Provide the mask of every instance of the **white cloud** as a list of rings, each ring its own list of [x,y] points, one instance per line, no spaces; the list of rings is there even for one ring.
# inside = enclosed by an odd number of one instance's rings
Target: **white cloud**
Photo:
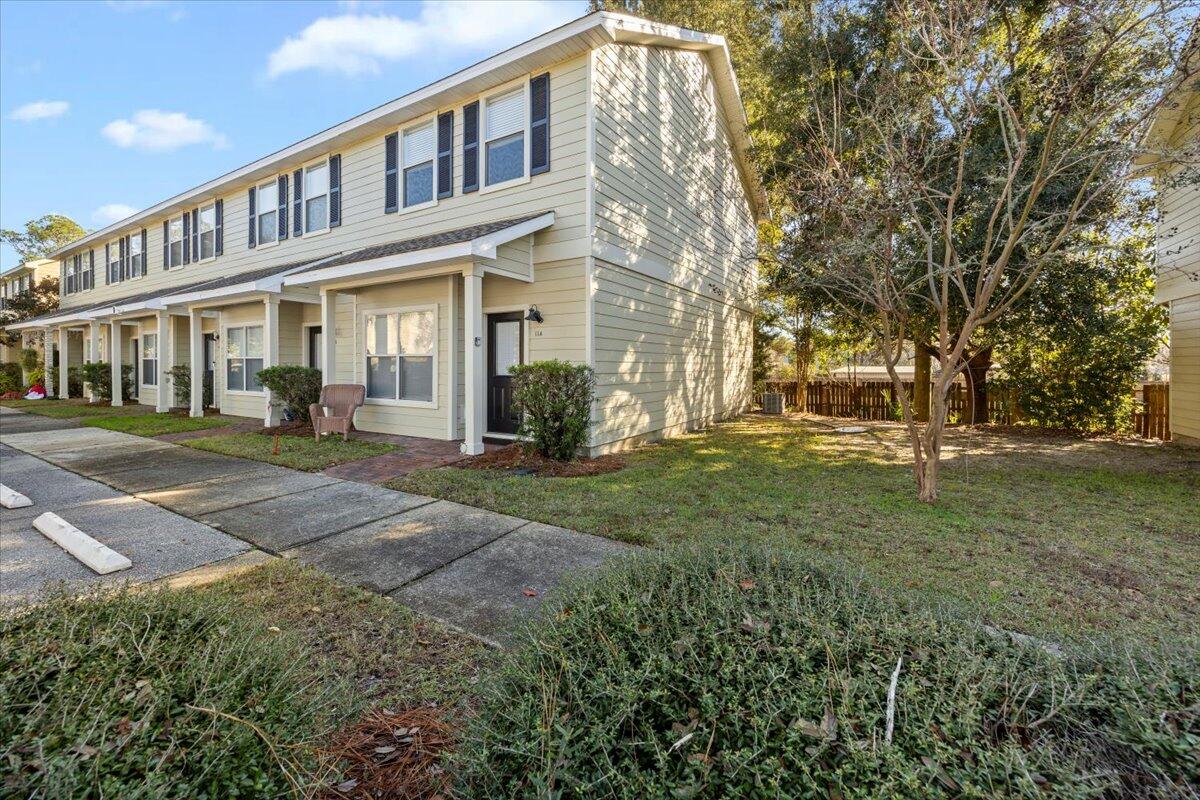
[[[419,15],[414,20],[381,14],[372,15],[348,14],[317,19],[296,36],[289,37],[269,55],[267,73],[272,78],[292,72],[313,69],[350,76],[380,73],[383,63],[439,53],[501,49],[575,18],[581,10],[577,4],[550,0],[523,0],[503,3],[480,0],[450,0],[443,2],[423,1]]]
[[[93,219],[97,222],[103,225],[108,225],[124,219],[136,213],[137,209],[128,205],[117,203],[103,205],[95,210],[92,215]]]
[[[219,133],[207,122],[189,117],[184,112],[168,112],[152,109],[135,111],[131,119],[117,119],[104,126],[101,133],[115,144],[121,147],[153,151],[171,151],[188,145],[207,144],[215,148],[228,147],[228,141],[224,134]]]
[[[39,100],[21,106],[13,111],[10,116],[15,120],[25,122],[30,122],[45,119],[52,119],[64,115],[69,110],[70,104],[65,101],[55,101]]]

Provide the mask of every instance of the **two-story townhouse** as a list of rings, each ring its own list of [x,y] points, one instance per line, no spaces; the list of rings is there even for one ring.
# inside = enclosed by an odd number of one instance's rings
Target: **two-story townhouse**
[[[66,353],[78,337],[84,359],[110,359],[115,380],[124,364],[134,365],[138,400],[166,411],[173,403],[166,371],[181,363],[191,366],[191,414],[202,415],[205,372],[215,387],[211,403],[226,413],[275,421],[279,411],[254,374],[272,364],[306,364],[322,369],[326,383],[363,383],[368,398],[355,423],[365,430],[462,441],[464,453],[480,453],[485,436],[510,436],[516,431],[507,378],[510,365],[552,357],[590,364],[598,376],[590,450],[604,453],[742,412],[749,404],[758,217],[765,212],[765,198],[748,158],[746,123],[724,38],[612,13],[592,13],[100,230],[60,250],[64,293],[59,313],[23,324],[44,327]]]
[[[12,317],[12,301],[32,291],[34,287],[46,278],[57,276],[59,265],[55,259],[30,259],[0,273],[0,324],[11,321]],[[27,347],[41,351],[43,337],[31,332],[26,332],[21,334],[18,340],[12,343],[0,339],[0,363],[18,362],[20,349]]]

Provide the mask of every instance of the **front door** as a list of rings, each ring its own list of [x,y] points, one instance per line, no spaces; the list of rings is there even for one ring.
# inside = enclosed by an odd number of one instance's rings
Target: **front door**
[[[322,326],[311,326],[307,328],[308,334],[308,367],[323,370],[323,366],[322,362],[323,354],[322,343],[323,345]]]
[[[140,347],[140,340],[137,338],[133,338],[130,343],[131,347],[131,357],[130,362],[133,368],[132,373],[133,397],[139,396],[141,384],[140,379],[140,362],[141,358]]]
[[[216,361],[216,336],[212,332],[203,335],[204,352],[203,357],[204,370],[202,392],[202,401],[204,408],[215,406],[214,399],[215,371]]]
[[[488,423],[488,432],[516,434],[520,421],[512,402],[512,378],[508,371],[510,367],[523,363],[523,333],[522,312],[488,314],[488,356],[487,360],[488,378]]]

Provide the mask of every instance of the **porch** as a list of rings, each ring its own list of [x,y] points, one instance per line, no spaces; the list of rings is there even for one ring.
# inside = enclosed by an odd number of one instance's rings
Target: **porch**
[[[516,431],[507,368],[528,358],[531,334],[540,337],[544,320],[534,291],[533,234],[553,224],[554,213],[544,213],[267,268],[69,312],[46,322],[48,355],[59,352],[58,368],[49,390],[64,398],[71,396],[69,369],[90,361],[109,360],[113,406],[125,402],[118,387],[130,382],[129,399],[164,412],[181,406],[200,417],[208,407],[229,415],[260,419],[265,427],[279,424],[283,407],[255,377],[258,371],[276,365],[303,365],[322,370],[324,384],[351,383],[367,386],[367,403],[355,416],[360,431],[451,443],[465,456],[483,453],[485,436],[512,437]],[[579,357],[556,349],[537,357]],[[187,367],[187,390],[176,367]],[[95,387],[84,385],[84,396],[96,398]],[[563,316],[563,324],[579,323],[579,316]]]

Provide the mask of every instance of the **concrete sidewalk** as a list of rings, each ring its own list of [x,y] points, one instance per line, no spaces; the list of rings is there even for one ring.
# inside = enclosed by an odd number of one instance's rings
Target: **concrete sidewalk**
[[[0,419],[0,441],[115,491],[116,495],[155,505],[266,551],[313,565],[340,580],[389,595],[414,608],[494,643],[503,643],[515,615],[533,612],[566,571],[590,568],[632,548],[608,540],[471,507],[318,474],[310,474],[101,429],[67,427],[18,432],[24,423],[9,412]]]

